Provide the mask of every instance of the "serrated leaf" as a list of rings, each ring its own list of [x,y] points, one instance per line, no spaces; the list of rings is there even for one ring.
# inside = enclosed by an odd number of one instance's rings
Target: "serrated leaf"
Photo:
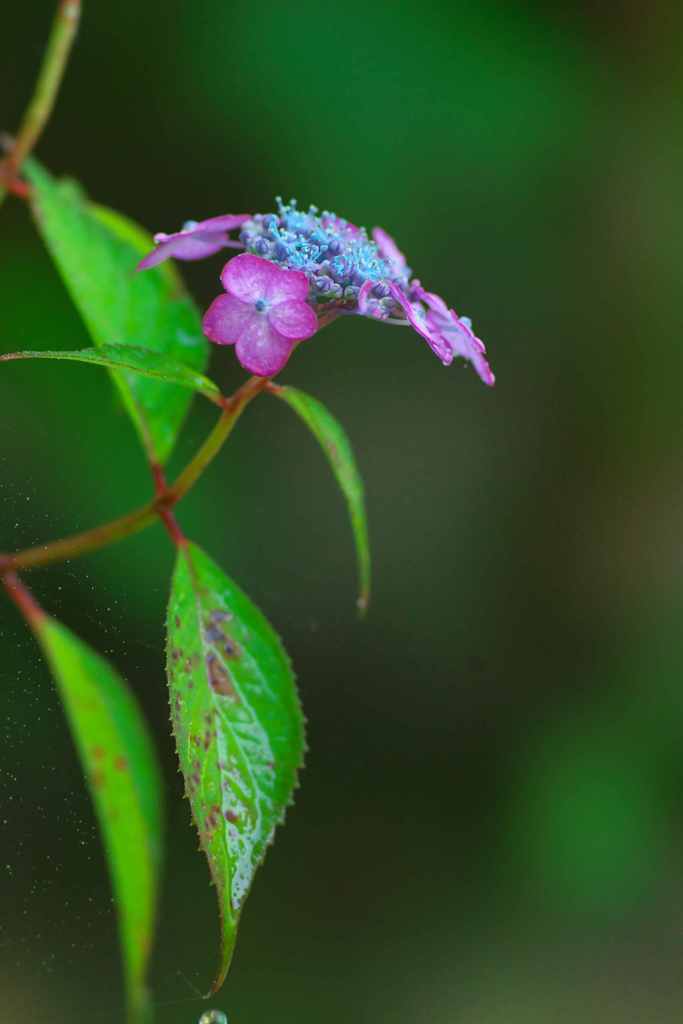
[[[131,1020],[138,1022],[146,1011],[145,978],[155,923],[158,879],[161,856],[161,815],[162,793],[154,750],[138,707],[125,683],[108,662],[58,622],[46,616],[36,621],[34,628],[53,672],[97,813],[111,877],[118,916],[129,1008]]]
[[[152,239],[133,222],[113,211],[91,203],[72,181],[57,181],[33,159],[25,163],[25,172],[32,186],[31,200],[38,228],[50,252],[96,346],[129,344],[163,354],[195,371],[204,371],[208,357],[208,344],[203,336],[199,312],[185,292],[174,268],[167,263],[144,274],[134,273],[141,256],[152,248]],[[151,460],[162,465],[168,458],[192,397],[188,389],[119,369],[112,369],[112,375]]]
[[[47,350],[25,351],[0,355],[0,361],[10,361],[30,359],[66,360],[94,364],[113,369],[123,369],[199,392],[214,400],[220,396],[220,391],[217,385],[207,377],[176,361],[167,356],[148,349],[129,345],[102,345],[101,347],[70,351],[64,350]]]
[[[348,506],[357,554],[359,585],[358,607],[362,613],[366,610],[370,595],[371,567],[363,482],[349,440],[342,426],[321,402],[304,392],[288,386],[272,387],[272,392],[285,401],[295,410],[317,439],[325,452]]]
[[[192,813],[217,891],[221,922],[220,966],[211,991],[217,991],[226,976],[234,948],[239,917],[254,874],[293,794],[304,751],[303,720],[290,663],[282,644],[267,620],[230,578],[196,545],[186,545],[179,549],[169,606],[167,660],[172,720],[180,764]]]

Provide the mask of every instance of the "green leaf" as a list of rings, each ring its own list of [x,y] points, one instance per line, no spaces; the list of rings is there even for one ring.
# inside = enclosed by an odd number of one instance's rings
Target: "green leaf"
[[[154,751],[138,707],[128,688],[109,663],[63,626],[51,618],[41,616],[34,624],[35,631],[49,662],[58,687],[97,813],[110,871],[118,914],[126,984],[131,1020],[138,1021],[146,1011],[145,975],[152,941],[157,901],[157,885],[161,854],[161,789]]]
[[[217,892],[221,921],[221,944],[219,969],[211,991],[216,991],[225,979],[233,952],[240,913],[255,872],[292,797],[304,752],[304,727],[292,669],[278,636],[257,608],[201,549],[189,544],[179,549],[168,613],[167,665],[173,726],[180,763],[194,819]]]
[[[208,344],[202,333],[199,313],[183,288],[179,276],[170,263],[140,274],[134,271],[142,255],[152,248],[152,240],[137,225],[115,212],[89,202],[74,182],[56,180],[32,159],[24,167],[32,188],[32,202],[36,223],[96,346],[129,344],[147,348],[201,373],[205,368],[208,356]],[[170,454],[192,397],[186,388],[121,369],[110,370],[151,460],[162,465]]]
[[[74,361],[94,364],[114,369],[123,369],[197,391],[214,400],[220,396],[219,388],[213,381],[183,364],[175,361],[167,356],[148,349],[129,345],[105,345],[100,347],[72,351],[56,350],[24,351],[0,355],[0,361],[11,361],[29,359],[41,359]]]
[[[358,606],[362,614],[367,609],[370,593],[371,567],[363,484],[349,440],[343,428],[322,403],[308,394],[288,386],[272,387],[271,392],[289,404],[298,414],[320,443],[329,461],[337,481],[347,501],[356,548],[359,580],[359,591]]]

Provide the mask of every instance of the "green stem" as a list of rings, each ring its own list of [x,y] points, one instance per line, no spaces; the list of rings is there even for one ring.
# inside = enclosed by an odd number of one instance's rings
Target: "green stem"
[[[10,183],[19,171],[23,162],[38,140],[52,112],[78,26],[81,6],[80,0],[60,0],[54,20],[33,96],[27,108],[13,146],[1,174]],[[0,203],[4,197],[6,189],[0,184]]]
[[[97,550],[134,534],[156,521],[157,513],[154,500],[140,508],[106,524],[53,542],[35,546],[13,554],[0,556],[0,575],[8,571],[29,569],[65,560]]]
[[[251,400],[267,386],[267,380],[253,376],[230,398],[225,400],[223,413],[204,443],[179,476],[171,486],[160,488],[154,498],[143,506],[117,519],[87,531],[46,544],[40,545],[9,555],[0,555],[0,577],[21,570],[30,569],[79,556],[105,547],[145,529],[159,518],[168,518],[166,514],[194,485],[226,441],[242,411]]]

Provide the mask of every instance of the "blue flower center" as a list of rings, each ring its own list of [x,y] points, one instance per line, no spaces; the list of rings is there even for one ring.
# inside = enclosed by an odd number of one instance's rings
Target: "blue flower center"
[[[307,212],[298,209],[295,199],[285,204],[277,197],[277,213],[258,214],[243,225],[240,238],[247,251],[273,262],[286,269],[294,269],[305,273],[310,285],[309,301],[316,303],[340,303],[352,305],[356,302],[360,287],[368,280],[378,283],[373,291],[376,299],[384,298],[389,291],[383,282],[399,279],[379,253],[377,245],[369,239],[364,228],[358,228],[328,210],[321,213],[312,205]],[[405,280],[410,272],[406,269]]]
[[[259,299],[254,303],[255,309],[259,312],[264,312],[267,307],[267,302],[263,299]]]

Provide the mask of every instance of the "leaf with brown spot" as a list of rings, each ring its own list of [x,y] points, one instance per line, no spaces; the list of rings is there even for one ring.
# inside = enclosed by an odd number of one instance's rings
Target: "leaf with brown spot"
[[[217,892],[221,921],[221,947],[219,969],[211,991],[217,991],[225,978],[233,952],[239,918],[255,872],[293,794],[304,751],[303,720],[289,659],[272,627],[236,584],[196,545],[186,545],[179,550],[167,618],[167,669],[177,751],[194,819]]]
[[[158,876],[161,857],[161,819],[162,793],[154,750],[138,707],[126,684],[107,661],[55,620],[45,617],[35,624],[36,634],[52,669],[96,810],[111,876],[118,916],[131,1020],[140,1020],[146,1011],[145,978],[151,946],[156,913]]]

